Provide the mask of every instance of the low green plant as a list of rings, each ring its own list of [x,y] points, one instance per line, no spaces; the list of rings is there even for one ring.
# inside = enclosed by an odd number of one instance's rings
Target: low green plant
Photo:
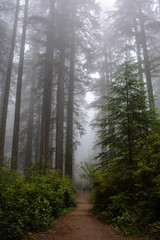
[[[35,232],[40,231],[44,231],[50,226],[54,223],[54,219],[62,215],[68,211],[72,207],[76,206],[75,191],[70,179],[66,178],[62,178],[60,173],[53,171],[49,171],[44,175],[40,172],[33,171],[23,177],[19,174],[14,171],[0,169],[0,235],[0,239],[14,239],[18,240],[22,239],[29,234]]]

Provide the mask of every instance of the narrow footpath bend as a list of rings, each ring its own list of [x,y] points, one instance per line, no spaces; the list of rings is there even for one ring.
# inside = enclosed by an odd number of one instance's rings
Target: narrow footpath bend
[[[91,209],[92,207],[88,199],[90,194],[86,193],[79,193],[78,200],[78,205],[75,209],[70,212],[65,216],[59,219],[53,228],[52,228],[45,233],[38,235],[35,240],[90,240],[88,239],[95,240],[131,240],[131,238],[126,238],[115,233],[115,231],[109,226],[101,222],[92,214]]]

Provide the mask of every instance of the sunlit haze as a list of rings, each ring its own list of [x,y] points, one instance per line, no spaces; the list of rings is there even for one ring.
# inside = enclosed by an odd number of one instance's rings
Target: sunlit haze
[[[95,97],[91,92],[87,92],[86,97],[85,96],[87,103],[91,103],[95,98]]]
[[[113,3],[114,4],[116,0],[97,0],[97,3],[98,1],[101,5],[102,9],[108,10],[106,9],[109,8],[113,7]]]

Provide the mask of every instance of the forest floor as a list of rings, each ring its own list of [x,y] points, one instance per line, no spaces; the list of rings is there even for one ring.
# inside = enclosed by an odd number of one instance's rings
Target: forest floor
[[[78,204],[76,208],[70,212],[68,213],[63,217],[57,220],[57,221],[54,227],[48,230],[47,232],[39,234],[35,239],[36,240],[90,240],[88,239],[95,240],[133,240],[133,238],[127,238],[122,236],[115,232],[115,231],[112,227],[105,224],[100,221],[96,218],[92,212],[92,207],[90,203],[89,202],[89,195],[86,191],[85,193],[80,192],[78,196]]]

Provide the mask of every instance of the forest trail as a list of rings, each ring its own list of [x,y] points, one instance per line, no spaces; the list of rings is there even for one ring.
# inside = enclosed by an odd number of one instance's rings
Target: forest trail
[[[65,216],[59,219],[58,220],[54,227],[49,230],[45,233],[39,235],[34,239],[37,240],[90,240],[88,239],[95,240],[130,240],[133,238],[126,238],[115,233],[115,232],[112,227],[105,224],[99,221],[93,214],[91,210],[92,207],[88,200],[89,196],[89,194],[80,192],[78,196],[78,205],[75,209],[70,212]]]

